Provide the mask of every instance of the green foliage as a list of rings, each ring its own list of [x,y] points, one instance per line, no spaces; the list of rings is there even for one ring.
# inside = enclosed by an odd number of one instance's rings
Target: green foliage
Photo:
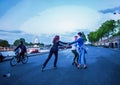
[[[17,46],[18,45],[20,41],[19,40],[15,40],[14,45]]]
[[[88,35],[89,42],[95,43],[94,42],[98,41],[98,33],[96,32],[90,32]]]
[[[26,44],[29,45],[31,46],[32,45],[35,45],[31,42]]]
[[[44,43],[38,43],[39,46],[43,47],[44,45]]]
[[[118,35],[120,35],[120,18],[117,22],[116,30],[118,30],[117,36]]]
[[[14,41],[16,42],[12,43],[16,46],[20,43],[21,40],[25,45],[26,43],[24,38],[21,38]]]
[[[4,40],[0,39],[0,46],[5,47],[9,47],[10,46],[7,40]]]
[[[90,42],[96,42],[100,40],[101,38],[101,41],[103,37],[109,37],[111,34],[112,36],[116,34],[116,22],[113,20],[109,20],[105,22],[94,32],[90,32],[88,35],[88,38]]]
[[[26,46],[30,46],[37,45],[41,47],[45,46],[44,45],[44,43],[35,43],[29,42],[31,43],[26,42],[24,38],[20,38],[20,39],[15,40],[14,44],[15,46],[19,45],[20,41],[22,41]]]

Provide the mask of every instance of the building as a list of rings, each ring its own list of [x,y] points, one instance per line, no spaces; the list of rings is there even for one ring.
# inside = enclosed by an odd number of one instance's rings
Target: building
[[[120,50],[120,36],[113,36],[115,37],[111,37],[107,39],[105,39],[101,41],[97,42],[97,45],[104,46],[112,48],[119,48]]]

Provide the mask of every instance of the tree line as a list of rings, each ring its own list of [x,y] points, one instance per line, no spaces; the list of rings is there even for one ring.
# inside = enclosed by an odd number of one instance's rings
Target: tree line
[[[29,42],[31,43],[26,42],[24,38],[20,38],[20,39],[15,40],[13,44],[15,46],[17,46],[18,45],[20,41],[24,41],[22,42],[27,46],[31,46],[35,44],[40,46],[44,46],[44,43],[35,43]],[[5,47],[9,47],[10,45],[8,41],[6,40],[4,40],[0,39],[0,46]]]
[[[31,43],[26,42],[24,38],[20,38],[20,39],[15,40],[13,44],[15,46],[17,46],[18,45],[20,41],[24,41],[22,42],[27,46],[32,46],[36,44],[37,45],[41,47],[42,46],[44,46],[44,43],[35,43],[29,42]],[[4,40],[0,39],[0,46],[5,47],[9,47],[10,45],[7,40]],[[82,36],[85,43],[87,40],[86,36],[85,36],[84,32],[82,32],[83,35]]]
[[[120,20],[114,21],[116,20],[108,20],[106,21],[102,24],[101,25],[96,31],[93,31],[88,34],[88,36],[89,42],[94,43],[99,41],[103,39],[104,38],[108,38],[113,36],[117,36],[120,35]]]

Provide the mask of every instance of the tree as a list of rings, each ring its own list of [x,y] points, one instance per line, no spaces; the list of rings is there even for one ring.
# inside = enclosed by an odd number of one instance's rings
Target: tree
[[[20,39],[15,40],[14,45],[17,46],[20,42],[21,40],[25,45],[26,43],[24,38],[20,38]]]
[[[120,35],[120,18],[117,22],[117,26],[116,27],[118,28],[115,28],[119,31],[115,34],[117,35]]]
[[[88,34],[88,38],[90,42],[96,42],[100,40],[102,40],[103,37],[109,37],[111,35],[112,36],[116,33],[116,29],[114,28],[116,28],[115,21],[113,20],[108,20],[102,24],[95,32],[91,32]]]
[[[116,24],[115,20],[110,20],[106,22],[106,28],[109,30],[106,32],[113,36],[115,34],[116,30],[116,28],[115,30],[116,26],[115,22]]]
[[[41,47],[44,47],[44,43],[39,43],[37,44]]]
[[[20,41],[19,40],[15,40],[14,45],[17,46],[18,45]]]
[[[103,37],[109,37],[111,34],[113,37],[113,33],[114,35],[116,30],[115,29],[116,25],[115,27],[115,21],[113,20],[108,20],[102,24],[102,26],[97,30],[100,32],[98,32],[100,35],[102,40]]]
[[[10,46],[7,40],[4,40],[0,39],[0,46],[5,47],[9,47]]]
[[[97,32],[90,32],[88,35],[89,42],[94,43],[98,41],[99,39],[97,35]]]

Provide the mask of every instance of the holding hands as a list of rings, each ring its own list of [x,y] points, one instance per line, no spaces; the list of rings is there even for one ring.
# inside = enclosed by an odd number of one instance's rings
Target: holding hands
[[[67,48],[71,46],[70,43],[67,43],[65,46],[65,48]]]

